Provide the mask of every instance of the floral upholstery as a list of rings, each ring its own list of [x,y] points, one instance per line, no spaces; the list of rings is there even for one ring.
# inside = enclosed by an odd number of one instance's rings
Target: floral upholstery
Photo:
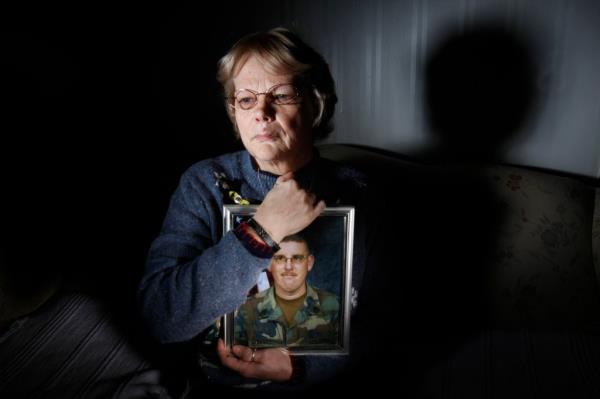
[[[600,272],[600,193],[581,179],[528,168],[495,164],[471,165],[426,164],[363,147],[336,145],[326,145],[319,148],[324,156],[365,169],[373,175],[382,175],[389,181],[402,182],[403,196],[421,192],[418,202],[420,215],[410,228],[426,224],[425,230],[436,230],[435,241],[429,241],[424,248],[440,252],[459,247],[463,254],[456,252],[453,261],[460,261],[462,254],[474,264],[468,275],[479,274],[466,284],[459,284],[467,275],[457,277],[453,271],[443,275],[438,268],[431,276],[447,281],[452,278],[458,293],[470,288],[468,284],[484,284],[484,311],[492,325],[503,327],[527,324],[542,325],[546,324],[600,326],[600,292],[596,271]],[[490,246],[476,256],[471,255],[481,244]],[[436,292],[443,288],[443,283],[430,288],[431,292]],[[446,226],[443,235],[439,230],[442,223]],[[452,212],[461,212],[461,216],[451,216]],[[428,270],[434,270],[429,261]],[[430,223],[431,218],[440,224]],[[449,289],[447,295],[455,295]],[[465,301],[458,306],[469,305]],[[478,236],[484,237],[476,243]],[[422,266],[415,264],[412,269]]]
[[[600,397],[600,333],[600,293],[594,265],[600,276],[600,190],[590,186],[582,179],[527,168],[501,165],[466,165],[421,163],[384,151],[348,145],[332,145],[320,147],[321,154],[331,159],[352,164],[368,172],[370,178],[384,185],[384,195],[380,195],[381,207],[391,226],[383,235],[384,249],[393,244],[397,257],[383,258],[389,261],[379,269],[386,281],[377,292],[374,310],[383,309],[380,318],[398,315],[402,328],[376,329],[371,346],[375,359],[402,359],[386,378],[381,378],[382,369],[367,362],[366,370],[379,385],[389,379],[394,389],[415,382],[419,387],[403,396],[436,398],[527,397]],[[402,375],[410,376],[399,384]]]
[[[492,273],[491,291],[495,316],[499,320],[511,322],[555,322],[596,323],[600,318],[600,295],[593,265],[591,246],[595,191],[576,179],[522,168],[503,166],[493,166],[486,170],[491,185],[504,212],[502,225],[497,226],[497,244]]]

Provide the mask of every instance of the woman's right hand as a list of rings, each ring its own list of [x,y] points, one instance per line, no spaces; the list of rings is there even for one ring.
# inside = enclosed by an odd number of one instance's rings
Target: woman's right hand
[[[325,201],[316,202],[316,198],[314,194],[308,192],[301,188],[293,177],[293,173],[290,172],[279,177],[271,191],[266,195],[264,200],[258,208],[254,218],[263,228],[275,242],[279,243],[285,237],[289,235],[294,234],[302,230],[313,222],[325,208]]]

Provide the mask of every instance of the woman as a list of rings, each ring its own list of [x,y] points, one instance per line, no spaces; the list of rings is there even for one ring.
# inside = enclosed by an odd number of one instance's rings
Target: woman
[[[151,247],[139,294],[143,314],[156,338],[165,343],[187,341],[197,336],[220,316],[234,310],[245,302],[246,294],[256,282],[261,271],[267,268],[279,242],[285,237],[305,229],[321,212],[326,205],[356,205],[363,195],[365,184],[359,173],[320,158],[313,144],[331,131],[330,123],[337,99],[330,71],[322,56],[289,31],[279,28],[243,37],[219,62],[218,79],[223,86],[228,114],[246,150],[199,162],[185,172],[173,197],[160,234]],[[285,382],[299,378],[298,369],[287,351],[276,349],[253,350],[235,345],[231,354],[219,340],[217,351],[222,364],[247,378]],[[251,224],[244,224],[222,236],[222,205],[235,202],[260,204]],[[341,358],[312,359],[307,357],[304,377],[308,383],[324,378],[340,369]],[[362,241],[358,233],[354,254],[353,288],[358,289],[364,267]]]

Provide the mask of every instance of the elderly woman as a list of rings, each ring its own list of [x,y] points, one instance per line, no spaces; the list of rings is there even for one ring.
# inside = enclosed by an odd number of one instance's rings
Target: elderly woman
[[[314,147],[315,140],[323,138],[331,131],[330,124],[337,99],[331,74],[323,57],[289,31],[280,28],[244,37],[219,61],[218,78],[224,89],[226,110],[246,150],[199,162],[185,172],[173,197],[160,234],[152,244],[139,293],[142,312],[155,337],[163,343],[188,341],[202,333],[220,316],[237,308],[245,302],[247,292],[254,286],[261,271],[267,268],[279,242],[285,237],[303,230],[321,213],[326,205],[356,205],[364,195],[365,184],[361,174],[321,158]],[[296,380],[295,362],[286,350],[276,349],[253,350],[235,345],[231,354],[220,340],[216,349],[223,365],[248,378],[277,381]],[[260,204],[252,221],[222,235],[222,206],[227,203],[243,203]],[[303,377],[309,382],[335,372],[343,361],[338,357],[305,358]],[[364,241],[358,231],[354,251],[353,290],[359,289],[364,267]]]

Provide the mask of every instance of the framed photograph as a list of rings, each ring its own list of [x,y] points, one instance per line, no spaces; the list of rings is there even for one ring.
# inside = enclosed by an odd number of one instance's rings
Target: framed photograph
[[[280,249],[269,262],[269,266],[261,274],[256,284],[247,294],[247,301],[235,311],[224,316],[223,325],[226,345],[243,345],[255,348],[285,347],[296,355],[311,354],[348,354],[349,343],[354,225],[354,207],[327,207],[313,223],[299,233],[286,237],[279,243]],[[223,205],[223,229],[225,233],[251,218],[257,210],[257,205]]]

